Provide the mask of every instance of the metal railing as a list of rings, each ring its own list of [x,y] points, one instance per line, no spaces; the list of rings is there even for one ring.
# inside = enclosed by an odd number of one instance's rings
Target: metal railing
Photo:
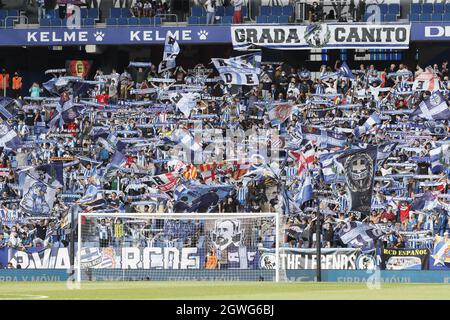
[[[4,21],[4,26],[3,26],[5,29],[10,28],[14,28],[14,22],[18,22],[22,24],[22,23],[27,24],[29,20],[28,17],[21,13],[20,14],[19,16],[8,16],[4,18],[3,23]],[[13,21],[13,25],[10,27],[8,27],[8,23],[7,22],[12,20]]]

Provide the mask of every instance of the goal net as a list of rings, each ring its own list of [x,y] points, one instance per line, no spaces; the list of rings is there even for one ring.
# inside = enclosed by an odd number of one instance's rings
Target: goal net
[[[277,213],[181,214],[145,214],[79,213],[78,219],[77,276],[78,281],[160,281],[199,280],[248,281],[278,281],[279,275],[277,266],[279,245],[278,218]]]

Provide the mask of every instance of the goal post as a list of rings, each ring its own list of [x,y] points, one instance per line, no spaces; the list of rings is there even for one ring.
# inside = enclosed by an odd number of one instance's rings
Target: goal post
[[[173,281],[190,280],[254,281],[279,281],[280,277],[279,265],[280,237],[279,213],[92,213],[80,213],[78,215],[78,236],[76,260],[77,281],[160,281],[169,280]]]

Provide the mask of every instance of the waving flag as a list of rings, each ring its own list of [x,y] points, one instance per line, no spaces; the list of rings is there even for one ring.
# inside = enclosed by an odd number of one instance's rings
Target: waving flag
[[[448,154],[449,150],[449,145],[447,144],[434,149],[430,150],[430,154],[431,168],[432,173],[435,174],[441,173],[445,169],[444,156],[446,154]]]
[[[195,108],[200,97],[200,94],[195,92],[189,92],[185,93],[177,92],[172,93],[173,92],[169,93],[169,98],[184,115],[185,117],[189,117],[192,110],[193,109]]]
[[[372,226],[358,221],[351,221],[346,223],[344,227],[342,227],[338,233],[341,240],[344,244],[348,244],[352,243],[352,246],[364,247],[367,243],[377,239],[384,235],[383,231]]]
[[[180,48],[178,43],[175,38],[171,37],[168,33],[165,42],[163,57],[163,59],[159,65],[158,70],[159,73],[169,70],[175,67],[176,65],[176,58],[180,51]]]
[[[372,193],[377,155],[377,147],[371,146],[366,149],[358,150],[354,150],[346,151],[336,159],[342,164],[344,171],[344,175],[348,189],[351,195],[351,199],[350,210],[361,212],[363,214],[370,214]]]
[[[50,215],[53,207],[53,204],[56,198],[56,189],[42,181],[38,180],[31,176],[32,175],[27,174],[23,183],[21,187],[23,191],[23,196],[20,202],[20,207],[22,211],[29,215],[40,216],[44,215],[45,216]]]
[[[215,58],[211,59],[213,64],[218,71],[221,77],[225,84],[246,85],[255,85],[259,84],[259,75],[261,71],[260,67],[261,63],[261,52],[249,54],[231,58],[225,59]]]
[[[2,122],[1,124],[0,122],[0,147],[5,147],[13,150],[19,148],[22,143],[22,141],[18,135],[17,135],[16,131],[11,128],[6,122]]]
[[[354,76],[351,70],[346,62],[343,62],[338,72],[338,75],[342,77],[354,79]]]
[[[412,89],[414,91],[428,91],[432,92],[440,89],[440,83],[439,78],[434,71],[430,68],[426,68],[426,71],[422,72],[416,76]]]
[[[4,119],[9,119],[14,117],[16,113],[14,109],[14,107],[16,100],[13,99],[8,97],[1,97],[0,100],[0,116]]]
[[[68,121],[75,119],[78,114],[75,106],[74,105],[72,100],[71,100],[64,102],[62,106],[59,102],[56,107],[56,113],[49,123],[49,128],[53,128],[54,126],[63,127],[63,126],[67,120]]]
[[[374,125],[382,123],[381,122],[381,120],[377,112],[373,112],[371,115],[362,126],[356,126],[355,129],[354,133],[356,137],[360,137],[362,133],[363,134],[364,134],[370,130]]]
[[[302,205],[306,202],[313,199],[313,189],[312,185],[311,176],[310,175],[306,175],[299,185],[298,191],[294,198],[295,202],[300,205]]]
[[[415,211],[418,210],[432,210],[438,205],[437,198],[433,193],[432,191],[426,190],[421,196],[414,199],[411,205],[411,210]]]
[[[439,91],[435,91],[425,100],[421,102],[416,110],[412,113],[410,117],[417,116],[424,119],[429,120],[450,120],[450,110],[448,105],[446,101],[442,95]]]
[[[269,120],[270,120],[272,125],[278,125],[286,121],[291,115],[293,110],[293,106],[289,104],[285,103],[280,103],[282,104],[277,104],[271,108],[268,112]]]
[[[345,135],[326,130],[302,126],[302,132],[303,138],[306,140],[319,142],[322,148],[345,147],[347,143],[347,138]]]

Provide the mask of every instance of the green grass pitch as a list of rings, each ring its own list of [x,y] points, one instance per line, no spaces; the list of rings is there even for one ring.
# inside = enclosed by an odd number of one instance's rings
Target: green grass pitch
[[[9,282],[0,283],[0,299],[4,300],[11,299],[19,300],[31,299],[35,300],[46,299],[80,299],[84,300],[107,299],[160,299],[169,300],[173,299],[214,300],[228,300],[261,299],[266,300],[289,299],[342,299],[346,300],[371,299],[385,299],[389,300],[402,299],[450,299],[450,284],[430,284],[382,283],[379,289],[369,289],[364,283],[284,283],[250,282],[144,282],[88,282],[80,284],[80,288],[76,288],[76,283],[56,282]]]

